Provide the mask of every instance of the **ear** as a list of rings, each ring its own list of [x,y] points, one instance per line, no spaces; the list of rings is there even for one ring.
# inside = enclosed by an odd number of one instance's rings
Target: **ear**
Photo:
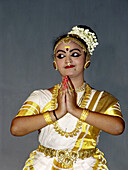
[[[86,58],[85,62],[86,60],[84,67],[85,69],[89,67],[90,66],[91,58],[91,54],[90,56],[89,52],[87,52]]]
[[[54,56],[53,59],[54,57],[53,66],[56,71],[57,69],[58,71],[56,60],[55,54]]]

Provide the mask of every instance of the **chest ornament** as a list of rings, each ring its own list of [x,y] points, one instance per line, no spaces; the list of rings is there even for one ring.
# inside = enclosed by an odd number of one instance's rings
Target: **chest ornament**
[[[58,121],[55,121],[53,124],[55,131],[62,136],[65,136],[66,138],[70,137],[77,136],[77,135],[82,127],[82,123],[83,125],[82,120],[81,122],[78,118],[75,129],[74,130],[70,132],[66,132],[61,129],[58,123]],[[83,94],[78,103],[78,106],[82,108],[86,108],[86,105],[89,99],[91,93],[91,89],[87,83],[86,85],[82,90],[84,91]],[[53,92],[51,103],[51,109],[54,110],[57,108],[57,101],[58,91],[60,87],[60,85],[58,84],[56,85],[55,86]]]

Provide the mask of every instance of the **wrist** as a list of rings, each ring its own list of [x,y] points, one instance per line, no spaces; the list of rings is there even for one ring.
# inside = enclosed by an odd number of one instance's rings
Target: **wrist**
[[[73,108],[68,112],[70,113],[75,116],[76,116],[77,113],[78,115],[79,111],[80,113],[82,109],[78,106],[77,106]]]
[[[55,110],[53,110],[53,114],[57,122],[58,118],[56,114]]]
[[[64,113],[59,109],[57,108],[55,111],[55,112],[57,119],[59,119],[65,115],[65,113]],[[53,112],[53,114],[54,114],[54,113]]]
[[[50,112],[45,112],[44,114],[43,112],[43,117],[45,121],[48,125],[52,124],[53,122],[49,113]]]
[[[87,109],[83,109],[81,114],[80,119],[82,122],[85,122],[88,116],[89,112],[89,110]]]

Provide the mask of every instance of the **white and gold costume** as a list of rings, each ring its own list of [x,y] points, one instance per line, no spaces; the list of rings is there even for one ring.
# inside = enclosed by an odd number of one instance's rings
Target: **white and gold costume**
[[[100,130],[86,123],[82,122],[75,117],[68,113],[66,115],[54,123],[45,127],[41,129],[40,128],[39,141],[40,144],[38,149],[33,151],[30,155],[29,159],[26,162],[23,170],[62,170],[66,169],[73,170],[99,170],[103,169],[107,170],[107,163],[102,152],[96,147],[98,143]],[[79,107],[88,109],[99,113],[104,114],[115,116],[122,117],[119,104],[117,99],[110,94],[104,91],[98,91],[91,88],[87,83],[85,91],[77,91],[77,103]],[[42,114],[47,111],[53,110],[57,108],[57,97],[58,93],[59,85],[54,86],[53,94],[48,90],[37,90],[32,93],[25,102],[21,108],[17,116],[27,116],[31,115]]]

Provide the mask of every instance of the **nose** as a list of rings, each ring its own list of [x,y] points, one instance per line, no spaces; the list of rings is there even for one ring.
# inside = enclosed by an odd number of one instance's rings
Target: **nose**
[[[66,64],[71,63],[72,63],[72,59],[70,55],[67,54],[65,58],[65,62]]]

